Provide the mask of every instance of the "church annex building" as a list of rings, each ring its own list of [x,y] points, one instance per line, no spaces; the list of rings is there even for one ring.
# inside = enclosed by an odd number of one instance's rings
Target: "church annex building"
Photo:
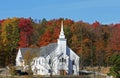
[[[50,74],[55,75],[79,75],[79,59],[80,57],[73,51],[67,46],[67,42],[64,34],[63,27],[63,21],[61,24],[61,30],[57,43],[53,43],[49,44],[46,46],[39,48],[19,48],[18,53],[16,57],[16,66],[21,66],[25,67],[28,65],[25,65],[25,55],[27,51],[30,51],[31,54],[35,54],[35,52],[37,56],[33,58],[32,62],[31,63],[31,68],[33,72],[34,75],[52,75]]]

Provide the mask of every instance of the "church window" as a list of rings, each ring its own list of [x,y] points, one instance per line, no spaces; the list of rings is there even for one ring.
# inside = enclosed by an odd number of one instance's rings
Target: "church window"
[[[66,59],[63,58],[58,61],[62,62],[66,62]]]
[[[49,59],[49,64],[51,64],[51,59]]]
[[[19,57],[20,62],[24,62],[23,61],[22,57]]]
[[[75,61],[73,59],[72,64],[73,65],[75,65]]]
[[[63,62],[61,61],[63,60],[59,59],[60,62]]]
[[[73,75],[74,74],[74,70],[72,70]]]
[[[66,59],[64,59],[64,62],[66,62]]]
[[[51,70],[49,68],[48,73],[51,73]]]
[[[62,58],[62,62],[64,62],[64,58]]]
[[[22,57],[19,57],[20,60],[22,60]]]

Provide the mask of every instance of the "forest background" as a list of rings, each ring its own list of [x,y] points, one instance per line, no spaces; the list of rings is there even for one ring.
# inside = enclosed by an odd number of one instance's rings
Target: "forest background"
[[[1,20],[0,21],[0,67],[4,67],[8,65],[15,65],[15,59],[19,48],[40,47],[48,45],[50,43],[56,43],[60,32],[61,21],[64,21],[64,30],[67,41],[67,45],[71,48],[80,56],[82,61],[79,63],[84,66],[110,66],[109,59],[112,55],[120,54],[120,23],[112,24],[102,24],[97,21],[91,24],[81,21],[76,21],[66,18],[61,18],[57,19],[47,20],[45,18],[38,20],[37,20],[30,18],[22,18],[12,17],[14,18],[9,18]]]

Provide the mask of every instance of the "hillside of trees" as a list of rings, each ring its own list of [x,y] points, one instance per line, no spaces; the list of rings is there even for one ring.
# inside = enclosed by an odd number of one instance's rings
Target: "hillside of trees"
[[[47,20],[45,18],[40,20],[35,20],[31,18],[19,18],[13,17],[15,18],[9,18],[1,20],[0,21],[0,67],[2,67],[6,66],[10,64],[15,65],[15,59],[19,48],[23,48],[27,47],[36,46],[38,47],[45,46],[50,43],[56,43],[60,32],[61,21],[63,20],[64,22],[64,29],[65,35],[67,39],[67,45],[71,48],[80,56],[82,61],[80,61],[81,65],[88,66],[88,65],[95,66],[108,66],[110,65],[109,60],[110,57],[115,54],[120,54],[120,25],[119,23],[115,24],[111,24],[107,25],[102,24],[97,21],[91,24],[82,21],[78,21],[76,22],[70,19],[65,19],[61,18],[57,19]]]

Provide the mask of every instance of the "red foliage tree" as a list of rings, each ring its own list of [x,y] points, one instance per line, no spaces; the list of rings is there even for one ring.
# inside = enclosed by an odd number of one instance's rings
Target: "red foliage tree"
[[[39,44],[40,48],[42,46],[48,45],[46,44],[57,42],[57,39],[60,33],[61,19],[53,19],[55,20],[51,20],[47,22],[46,27],[47,27],[44,33],[40,38],[39,40]]]
[[[29,46],[30,38],[31,33],[32,35],[33,29],[32,24],[30,19],[22,18],[19,20],[18,28],[19,26],[20,32],[20,36],[19,47],[28,47]]]
[[[57,42],[57,40],[59,36],[60,32],[60,29],[61,28],[57,27],[53,29],[53,33],[52,38],[53,36],[52,41],[53,42]]]
[[[4,20],[0,20],[0,25],[1,25],[3,21],[4,23]]]
[[[2,32],[1,27],[2,22],[4,22],[4,20],[0,20],[0,34]]]
[[[101,24],[97,21],[95,22],[91,25],[95,28],[99,27],[100,25]]]
[[[51,41],[51,36],[50,31],[46,31],[40,38],[39,43],[40,48],[42,46],[44,46],[50,43]]]
[[[119,51],[120,53],[120,24],[116,24],[113,29],[112,37],[111,42],[111,46],[112,50],[117,51]]]

